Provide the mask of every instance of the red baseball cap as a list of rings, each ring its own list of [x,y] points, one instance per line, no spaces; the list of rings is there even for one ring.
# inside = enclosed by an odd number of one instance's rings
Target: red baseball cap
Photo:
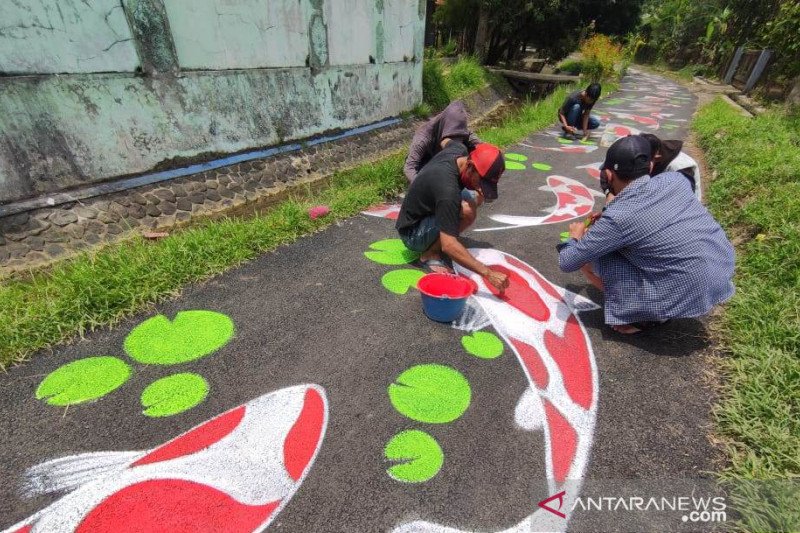
[[[502,152],[494,145],[487,143],[481,143],[469,154],[469,158],[473,163],[481,178],[481,187],[484,197],[489,200],[498,198],[497,184],[501,176],[505,169],[505,162]]]

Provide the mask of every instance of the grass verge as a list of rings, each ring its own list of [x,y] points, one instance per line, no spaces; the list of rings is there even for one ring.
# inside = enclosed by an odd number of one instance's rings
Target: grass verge
[[[752,119],[745,118],[723,101],[718,99],[700,110],[692,124],[710,166],[717,176],[708,189],[707,200],[710,209],[737,244],[736,296],[726,306],[717,326],[726,357],[721,360],[721,398],[715,412],[719,432],[724,441],[730,465],[721,475],[727,481],[734,506],[741,515],[741,526],[752,531],[800,531],[800,178],[800,117],[790,117],[775,110]]]
[[[445,107],[452,101],[460,99],[497,81],[494,75],[481,66],[475,57],[466,56],[458,59],[453,65],[446,65],[437,59],[426,59],[423,65],[423,102],[428,112],[437,112]]]
[[[406,186],[402,171],[405,154],[399,152],[377,162],[334,174],[326,190],[280,203],[265,214],[246,219],[228,219],[207,222],[175,233],[162,241],[152,242],[137,238],[59,263],[47,270],[32,273],[27,279],[5,279],[0,286],[0,369],[23,360],[36,351],[84,334],[99,327],[113,325],[124,318],[153,304],[176,295],[186,284],[207,279],[276,247],[318,230],[338,220],[352,216],[369,206],[393,196]],[[571,87],[563,87],[543,100],[525,103],[499,125],[478,130],[479,137],[487,141],[504,147],[521,140],[531,132],[554,123],[557,109]],[[331,214],[323,219],[311,220],[306,212],[309,207],[318,204],[330,205]],[[614,90],[615,84],[606,84],[603,90],[608,93]]]

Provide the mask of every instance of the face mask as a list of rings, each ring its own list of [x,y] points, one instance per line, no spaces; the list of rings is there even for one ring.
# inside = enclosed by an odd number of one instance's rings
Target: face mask
[[[467,164],[464,168],[460,173],[460,178],[462,185],[467,186],[469,185],[469,174],[470,164]]]

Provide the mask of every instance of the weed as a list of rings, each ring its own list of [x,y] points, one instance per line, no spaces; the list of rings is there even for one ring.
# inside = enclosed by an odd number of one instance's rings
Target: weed
[[[800,531],[800,496],[796,481],[800,473],[800,305],[800,151],[797,144],[800,122],[775,110],[751,119],[743,117],[723,101],[718,99],[700,110],[693,124],[710,166],[719,175],[710,185],[707,197],[710,209],[728,232],[753,236],[737,246],[736,294],[726,306],[718,325],[727,357],[721,361],[721,397],[715,413],[719,434],[725,439],[730,465],[722,474],[746,530]],[[783,484],[766,480],[787,480]]]
[[[486,86],[493,81],[492,77],[479,63],[474,57],[462,57],[454,64],[445,68],[439,60],[431,59],[425,61],[423,67],[423,101],[435,111],[441,110],[448,105],[451,101],[460,99],[473,92]]]

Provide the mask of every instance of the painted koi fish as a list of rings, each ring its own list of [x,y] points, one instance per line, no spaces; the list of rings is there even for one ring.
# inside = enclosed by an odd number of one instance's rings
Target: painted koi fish
[[[600,192],[592,190],[576,180],[562,176],[553,175],[547,177],[547,185],[540,188],[540,190],[551,191],[556,195],[557,203],[549,215],[537,217],[506,215],[491,215],[489,219],[505,224],[510,224],[508,226],[478,229],[474,231],[491,231],[557,223],[572,220],[588,214],[594,205],[594,196],[603,196]]]
[[[602,164],[602,160],[601,162],[597,162],[585,165],[577,166],[576,169],[584,169],[590,177],[594,178],[599,180],[600,176],[600,167]]]
[[[641,133],[641,131],[635,128],[615,123],[609,123],[606,128],[600,140],[600,146],[607,147],[614,143],[617,139],[631,135],[637,135]]]
[[[398,218],[401,206],[399,203],[393,204],[384,203],[369,208],[361,213],[365,215],[394,220]]]
[[[579,311],[598,309],[596,304],[549,282],[537,271],[517,258],[494,249],[470,249],[470,254],[491,268],[509,275],[510,287],[501,295],[480,276],[457,265],[458,273],[474,279],[479,288],[474,297],[494,328],[517,357],[529,384],[516,406],[515,421],[520,428],[529,431],[543,431],[545,440],[545,462],[550,494],[558,494],[560,515],[544,508],[538,509],[513,527],[502,530],[506,533],[518,533],[534,531],[565,531],[569,517],[569,511],[578,495],[588,461],[593,440],[599,398],[597,366],[588,336],[577,315]],[[392,533],[458,533],[462,530],[420,520],[398,526]]]
[[[557,152],[566,153],[570,153],[583,154],[590,153],[597,150],[598,146],[580,145],[565,146],[555,147],[550,147],[534,146],[524,145],[532,148]]]
[[[659,125],[659,121],[655,118],[628,113],[612,111],[609,111],[609,113],[616,117],[620,119],[630,120],[635,122],[641,124],[657,129]]]
[[[327,426],[328,408],[324,389],[315,385],[302,385],[275,391],[221,414],[156,448],[144,451],[88,453],[49,461],[26,471],[29,495],[73,490],[54,503],[25,520],[7,529],[4,533],[28,533],[156,531],[258,532],[264,530],[292,497],[303,481],[317,455]]]

